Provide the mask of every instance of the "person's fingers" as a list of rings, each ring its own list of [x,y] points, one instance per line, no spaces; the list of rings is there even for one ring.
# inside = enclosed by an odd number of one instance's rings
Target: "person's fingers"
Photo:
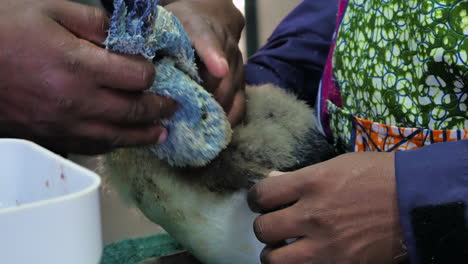
[[[104,49],[83,41],[81,41],[76,48],[66,53],[65,62],[72,73],[76,73],[81,71],[85,74],[85,78],[93,78],[99,86],[130,91],[142,91],[150,88],[154,81],[155,75],[155,68],[153,64],[141,57],[135,56],[121,55],[109,52]]]
[[[109,25],[109,19],[104,10],[98,8],[76,3],[69,1],[58,1],[55,5],[50,5],[49,9],[53,19],[78,37],[94,43],[101,46],[106,38]]]
[[[262,252],[260,256],[261,262],[264,264],[292,264],[315,263],[336,263],[334,262],[330,262],[326,259],[322,259],[321,255],[328,256],[319,250],[323,247],[313,240],[304,238],[282,247],[266,247]]]
[[[288,239],[296,238],[300,237],[304,235],[305,229],[302,224],[298,217],[301,212],[297,212],[295,207],[290,207],[285,209],[269,213],[264,215],[258,216],[254,222],[254,230],[256,237],[257,235],[258,240],[266,244],[275,244],[286,241]]]
[[[167,139],[168,135],[167,129],[161,126],[131,126],[125,127],[94,121],[86,121],[78,124],[73,131],[69,131],[77,138],[81,138],[86,141],[102,142],[103,145],[107,146],[111,149],[120,147],[139,146],[154,144],[161,144]]]
[[[234,97],[237,91],[236,90],[233,86],[234,85],[235,85],[233,81],[233,77],[230,73],[227,77],[222,80],[220,84],[216,90],[214,94],[214,97],[218,103],[222,106],[225,111],[228,111],[231,106],[233,102]]]
[[[251,210],[255,212],[262,213],[270,212],[285,206],[296,202],[301,196],[302,190],[302,186],[294,173],[289,173],[279,177],[272,177],[264,179],[251,188],[248,193],[248,203]]]
[[[268,262],[271,255],[271,252],[276,249],[280,248],[280,246],[276,247],[275,246],[267,245],[262,251],[259,257],[262,264],[267,263],[267,260]]]
[[[214,95],[215,99],[223,106],[225,110],[228,110],[232,104],[237,91],[244,89],[245,83],[243,74],[242,59],[240,53],[238,58],[235,62],[231,64],[230,72],[226,77],[222,79],[219,85],[216,89]],[[236,54],[235,52],[231,52],[228,54]]]
[[[198,67],[198,72],[200,76],[200,77],[203,81],[203,86],[205,90],[212,94],[213,94],[217,91],[216,90],[220,84],[222,79],[216,77],[211,74],[206,67],[206,66],[197,56],[197,60],[196,63]]]
[[[35,142],[48,147],[51,150],[58,153],[70,153],[90,155],[100,154],[111,151],[116,148],[120,147],[137,146],[162,143],[167,139],[168,133],[165,127],[157,126],[146,126],[124,127],[114,125],[95,121],[82,121],[71,124],[59,134],[51,136],[36,137],[32,138]]]
[[[212,75],[218,78],[224,78],[229,72],[229,65],[222,47],[224,44],[217,34],[214,27],[215,27],[209,19],[204,19],[200,18],[198,19],[193,19],[184,24],[185,28],[190,36],[193,44],[197,53]]]
[[[245,92],[242,88],[242,90],[239,90],[236,94],[230,110],[228,112],[228,119],[230,123],[234,126],[238,124],[244,118],[246,111],[246,97]]]
[[[163,119],[168,118],[177,110],[177,105],[175,101],[166,97],[162,97],[152,92],[134,93],[126,93],[105,88],[101,88],[97,92],[95,97],[88,100],[89,104],[86,113],[82,113],[84,118],[104,121],[122,125],[147,124],[152,124],[157,121]]]

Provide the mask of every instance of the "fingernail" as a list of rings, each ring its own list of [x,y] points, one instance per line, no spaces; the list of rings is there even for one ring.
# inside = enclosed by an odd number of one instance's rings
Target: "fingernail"
[[[167,140],[168,136],[168,132],[166,128],[163,128],[161,131],[161,132],[158,139],[158,144],[162,144],[163,143]]]
[[[283,172],[275,171],[274,171],[270,173],[269,176],[270,177],[274,177],[279,176],[285,174]]]

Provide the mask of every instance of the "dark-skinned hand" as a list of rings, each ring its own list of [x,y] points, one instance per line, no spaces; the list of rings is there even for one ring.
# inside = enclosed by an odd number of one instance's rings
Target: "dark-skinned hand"
[[[199,63],[200,75],[204,82],[204,87],[213,94],[215,98],[224,108],[232,125],[239,123],[243,117],[245,110],[245,87],[243,71],[243,62],[241,53],[239,49],[238,44],[244,24],[244,19],[238,9],[233,5],[232,0],[164,0],[160,2],[165,8],[175,14],[180,20],[191,39],[197,53],[203,63]]]
[[[255,219],[254,230],[259,240],[267,245],[260,256],[262,263],[275,264],[376,264],[392,264],[405,259],[397,204],[393,153],[352,153],[343,155],[328,161],[293,172],[272,176],[256,184],[249,192],[248,201],[252,210],[264,214]],[[285,241],[293,239],[292,243],[286,244]]]
[[[0,0],[0,137],[12,137],[32,140],[59,153],[71,153],[92,154],[104,152],[119,147],[132,146],[162,142],[168,136],[165,128],[155,125],[159,119],[170,116],[176,110],[176,102],[145,92],[153,82],[155,73],[153,65],[142,58],[118,55],[105,50],[100,44],[105,40],[108,24],[108,17],[104,11],[64,0]]]

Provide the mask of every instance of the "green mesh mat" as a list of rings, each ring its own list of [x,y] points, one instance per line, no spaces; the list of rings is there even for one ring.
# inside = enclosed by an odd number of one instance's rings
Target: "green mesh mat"
[[[103,255],[100,264],[135,264],[150,258],[164,256],[173,254],[184,249],[174,240],[174,239],[167,234],[163,233],[152,236],[125,240],[107,245],[104,249]]]

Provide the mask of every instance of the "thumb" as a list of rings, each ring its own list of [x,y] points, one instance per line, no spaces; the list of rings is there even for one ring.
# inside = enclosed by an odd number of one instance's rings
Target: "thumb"
[[[199,56],[205,65],[208,71],[214,76],[218,78],[224,78],[229,72],[229,66],[225,55],[222,49],[220,41],[212,30],[205,28],[204,29],[201,23],[200,25],[194,25],[191,29],[194,33],[190,34],[192,39],[193,44]]]
[[[96,44],[97,45],[102,45],[107,36],[107,30],[109,26],[109,19],[105,11],[95,7],[92,7],[68,1],[60,1],[51,8],[51,14],[53,19],[78,37]]]

